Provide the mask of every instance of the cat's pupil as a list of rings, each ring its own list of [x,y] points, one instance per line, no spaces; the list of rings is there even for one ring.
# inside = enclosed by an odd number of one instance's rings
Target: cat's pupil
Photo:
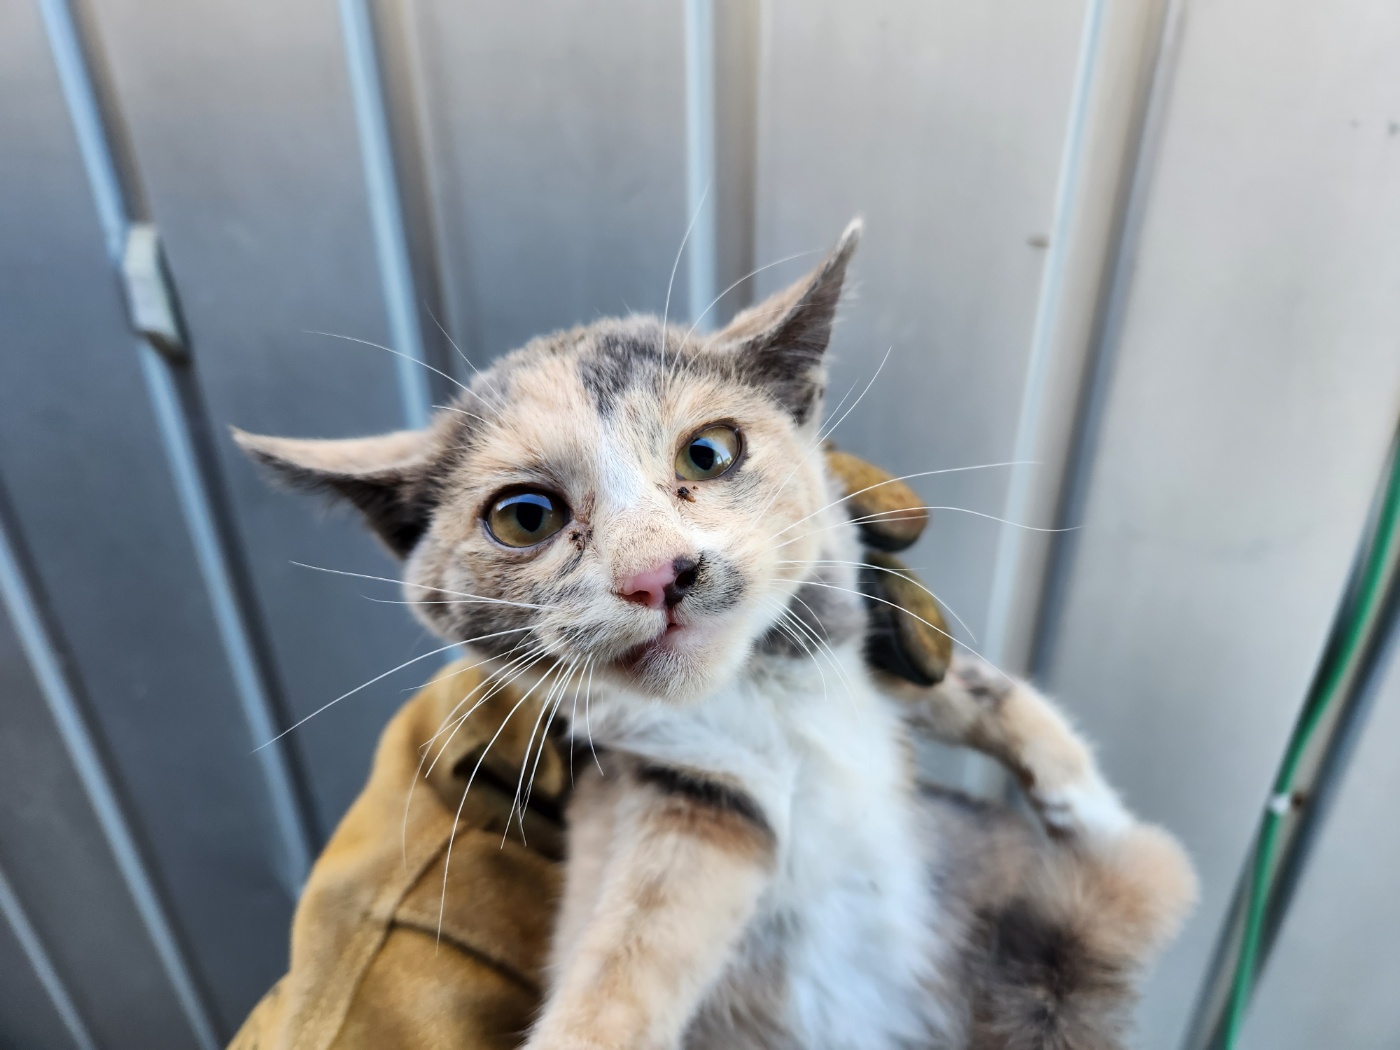
[[[708,471],[714,467],[717,459],[717,452],[712,445],[704,441],[697,441],[690,446],[690,457],[695,466],[702,471]]]
[[[525,531],[533,533],[539,529],[543,523],[545,515],[545,508],[537,503],[523,501],[515,505],[517,522]]]

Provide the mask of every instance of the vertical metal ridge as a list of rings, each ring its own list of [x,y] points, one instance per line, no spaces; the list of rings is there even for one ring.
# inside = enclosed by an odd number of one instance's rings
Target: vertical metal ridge
[[[1095,78],[1106,0],[1087,0],[1064,141],[1060,159],[1048,252],[1041,278],[1011,459],[1015,462],[1008,484],[1003,516],[1009,524],[1021,522],[1030,506],[1035,458],[1051,360],[1053,336],[1061,304],[1064,277],[1085,144],[1088,112]],[[990,591],[983,651],[995,665],[1004,661],[1017,575],[1021,567],[1023,531],[1014,524],[1001,525]]]
[[[700,331],[713,327],[708,310],[716,296],[718,223],[717,198],[715,36],[714,0],[685,0],[685,94],[687,211],[693,218],[687,249],[688,314]]]
[[[317,851],[307,784],[295,766],[287,740],[278,738],[288,721],[272,682],[266,646],[249,613],[254,601],[214,476],[215,462],[204,431],[205,416],[202,401],[188,373],[173,366],[144,341],[137,351],[178,498],[250,737],[258,747],[253,754],[268,789],[273,819],[283,855],[283,880],[293,900],[299,895]]]
[[[222,1046],[212,1016],[119,798],[106,762],[88,724],[76,687],[68,678],[57,639],[40,604],[4,492],[0,488],[0,591],[23,649],[125,885],[195,1037],[204,1050],[217,1050]]]
[[[263,633],[227,510],[204,408],[187,363],[172,363],[143,338],[138,345],[141,367],[178,498],[244,718],[255,744],[272,740],[286,721]],[[144,219],[135,170],[109,87],[97,83],[95,26],[84,23],[67,0],[39,0],[56,67],[113,265],[119,267],[128,229],[134,219]],[[298,896],[316,850],[308,790],[288,742],[278,742],[256,752],[281,848],[285,882],[291,897]]]
[[[35,975],[75,1045],[81,1050],[97,1050],[97,1046],[66,986],[51,959],[38,932],[34,927],[4,872],[0,868],[0,914],[9,926]]]
[[[1186,9],[1186,0],[1167,0],[1151,61],[1151,71],[1135,138],[1130,144],[1131,162],[1121,213],[1114,232],[1103,293],[1089,347],[1088,362],[1079,398],[1079,409],[1053,526],[1067,530],[1083,522],[1116,358],[1118,354],[1150,190],[1166,118]],[[1054,539],[1033,631],[1029,672],[1037,677],[1049,674],[1056,649],[1069,585],[1078,551],[1079,533],[1062,530]]]
[[[375,28],[368,0],[339,0],[339,10],[382,291],[393,348],[403,355],[396,360],[404,417],[411,428],[425,427],[431,413],[433,398],[417,293],[385,87],[377,45]]]
[[[716,238],[715,284],[728,289],[713,308],[712,326],[718,327],[754,301],[756,258],[757,163],[757,129],[759,117],[760,41],[760,0],[714,0],[714,60],[713,65]]]

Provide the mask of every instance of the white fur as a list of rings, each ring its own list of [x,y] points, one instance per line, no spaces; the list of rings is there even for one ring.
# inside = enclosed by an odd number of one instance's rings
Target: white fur
[[[656,761],[703,770],[742,785],[761,805],[777,838],[777,870],[751,926],[759,930],[775,922],[797,930],[785,953],[790,1021],[798,1046],[879,1050],[929,1038],[929,973],[937,955],[926,840],[918,831],[898,713],[870,684],[856,643],[837,648],[825,670],[812,658],[758,660],[759,670],[694,704],[676,707],[622,694],[594,700],[591,732],[602,743]]]

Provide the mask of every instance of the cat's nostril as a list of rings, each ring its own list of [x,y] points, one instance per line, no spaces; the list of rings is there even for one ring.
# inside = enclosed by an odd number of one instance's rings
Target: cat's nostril
[[[665,589],[665,604],[667,608],[675,607],[696,584],[698,573],[698,561],[687,557],[679,557],[672,562],[672,569],[675,573],[674,579]]]
[[[698,562],[694,559],[687,557],[677,557],[672,564],[672,568],[676,575],[671,586],[682,595],[691,589],[696,583],[698,572]]]

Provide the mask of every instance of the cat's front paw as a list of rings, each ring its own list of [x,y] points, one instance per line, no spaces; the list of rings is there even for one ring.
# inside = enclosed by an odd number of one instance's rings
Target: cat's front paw
[[[983,708],[994,708],[1006,700],[1016,687],[1016,682],[980,657],[960,652],[951,663],[946,680],[948,692],[954,692]]]
[[[936,686],[920,691],[915,709],[936,736],[947,742],[989,750],[995,745],[990,734],[997,720],[999,710],[1016,688],[1015,682],[978,657],[960,653],[954,657],[943,680]]]

